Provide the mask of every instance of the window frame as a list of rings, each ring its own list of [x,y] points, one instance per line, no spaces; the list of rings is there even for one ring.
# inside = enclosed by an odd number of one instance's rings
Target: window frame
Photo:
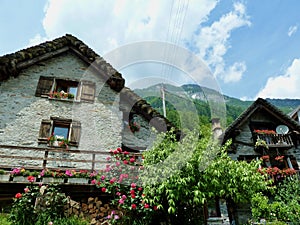
[[[81,80],[81,81],[58,77],[54,77],[40,76],[37,86],[35,94],[36,97],[42,97],[47,98],[53,100],[72,101],[73,102],[85,102],[92,103],[95,101],[96,85],[94,82],[85,80]],[[58,81],[59,82],[71,83],[69,85],[67,84],[69,90],[69,87],[75,87],[75,84],[77,84],[77,92],[75,97],[74,95],[74,99],[61,98],[57,98],[53,97],[53,93],[57,90]]]
[[[48,142],[48,138],[53,132],[56,125],[60,125],[63,126],[68,127],[68,137],[69,145],[72,146],[78,147],[79,145],[81,133],[81,124],[80,122],[76,120],[63,118],[57,117],[50,117],[50,119],[43,119],[41,122],[39,134],[38,143],[41,144],[47,144]]]

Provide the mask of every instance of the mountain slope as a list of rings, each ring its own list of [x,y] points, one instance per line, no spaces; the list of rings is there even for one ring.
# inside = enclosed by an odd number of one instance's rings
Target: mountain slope
[[[169,84],[163,84],[167,101],[166,106],[167,110],[171,116],[170,120],[178,120],[178,115],[175,117],[176,111],[183,111],[183,113],[190,113],[196,108],[198,115],[202,117],[206,117],[209,122],[211,115],[208,99],[215,101],[223,100],[224,101],[219,103],[221,104],[225,102],[226,106],[226,114],[227,124],[231,123],[245,110],[254,102],[252,101],[243,101],[239,99],[220,94],[220,93],[212,89],[193,84],[189,84],[183,85],[179,87],[173,86]],[[134,91],[139,95],[144,98],[157,110],[162,113],[162,108],[161,91],[162,85],[158,84],[142,89],[135,89]],[[300,99],[265,99],[272,104],[277,107],[282,111],[287,114],[300,105]],[[190,105],[193,104],[193,107]],[[180,110],[176,109],[180,108]]]

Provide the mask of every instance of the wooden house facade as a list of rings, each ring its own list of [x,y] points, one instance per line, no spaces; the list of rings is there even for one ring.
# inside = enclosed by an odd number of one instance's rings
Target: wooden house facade
[[[223,135],[223,144],[230,139],[232,140],[228,153],[231,158],[235,160],[244,160],[249,161],[254,160],[263,159],[262,167],[276,167],[282,172],[289,172],[294,173],[299,171],[300,159],[300,124],[294,119],[285,114],[267,101],[259,97],[255,102],[236,119],[225,131]],[[230,215],[231,219],[236,221],[236,224],[245,224],[251,216],[250,206],[245,204],[236,206]]]

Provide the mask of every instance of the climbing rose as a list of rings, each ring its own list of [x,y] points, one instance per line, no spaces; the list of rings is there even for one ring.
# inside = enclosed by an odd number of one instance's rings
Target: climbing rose
[[[135,158],[130,158],[130,162],[132,163],[135,162]]]
[[[137,205],[136,207],[136,204],[132,204],[131,207],[132,209],[136,209]]]
[[[22,195],[21,193],[17,193],[15,196],[15,198],[19,199],[20,197],[21,199]]]
[[[103,191],[101,192],[106,192],[106,188],[104,187],[103,186],[101,190]]]

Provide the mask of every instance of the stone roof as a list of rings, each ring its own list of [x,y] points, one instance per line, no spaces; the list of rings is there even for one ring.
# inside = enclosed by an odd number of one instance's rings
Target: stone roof
[[[125,85],[125,81],[121,74],[100,56],[80,40],[69,34],[55,39],[51,41],[47,41],[38,45],[21,50],[14,53],[8,54],[0,57],[0,82],[4,81],[12,77],[17,77],[22,70],[30,66],[51,58],[68,51],[71,51],[95,69],[106,81],[110,88],[118,92],[121,92],[122,99],[133,106],[133,110],[137,113],[140,114],[149,121],[154,118],[156,122],[152,125],[159,131],[164,131],[160,128],[167,126],[167,130],[173,128],[180,133],[178,129],[169,121],[154,109],[143,99],[128,88],[123,85]]]
[[[256,110],[263,108],[267,111],[272,115],[279,119],[282,123],[287,125],[293,129],[299,131],[300,131],[300,125],[294,120],[266,100],[261,98],[259,98],[254,102],[226,129],[223,136],[223,143],[224,143],[229,139],[230,139],[235,130],[245,122]]]

